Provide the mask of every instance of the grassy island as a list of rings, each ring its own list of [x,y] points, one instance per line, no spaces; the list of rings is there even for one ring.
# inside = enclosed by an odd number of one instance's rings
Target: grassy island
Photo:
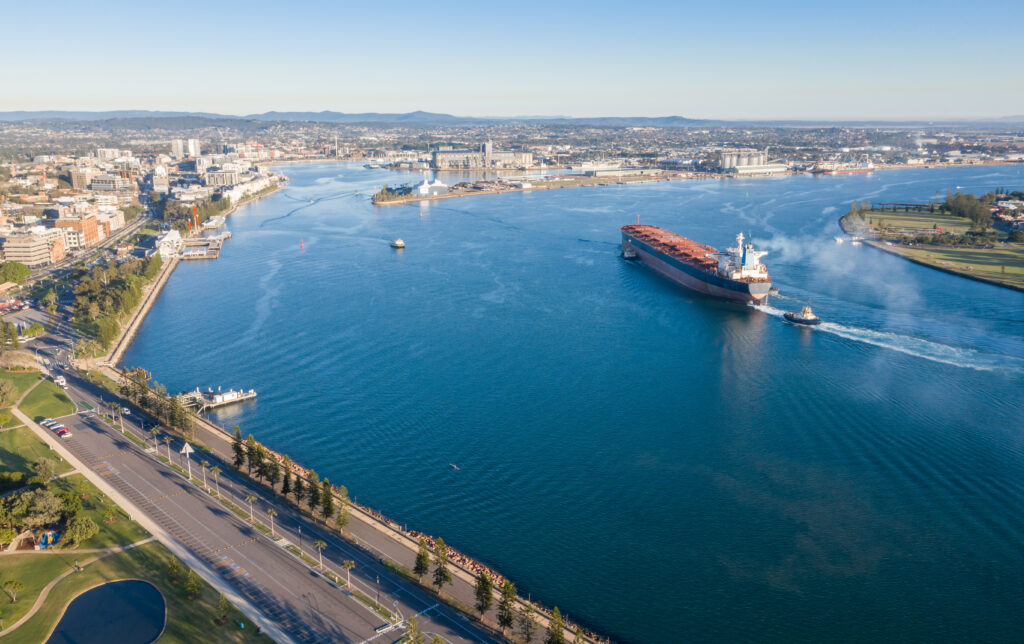
[[[896,254],[916,263],[969,278],[1024,291],[1024,231],[1011,228],[1015,211],[1000,207],[997,203],[1021,200],[1024,196],[1022,192],[1006,193],[999,192],[978,197],[968,194],[950,193],[944,202],[920,204],[904,203],[852,204],[849,212],[840,219],[840,225],[845,232],[883,250]]]

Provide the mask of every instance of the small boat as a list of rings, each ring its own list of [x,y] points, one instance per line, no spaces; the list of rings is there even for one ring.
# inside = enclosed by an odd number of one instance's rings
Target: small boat
[[[405,242],[400,238],[391,242],[391,247],[398,249],[404,248],[405,246]]]
[[[817,325],[821,323],[821,319],[813,314],[811,307],[807,304],[799,313],[793,312],[786,312],[783,317],[786,321],[797,324],[812,326]]]
[[[458,471],[459,468],[454,464],[453,463],[449,463],[450,467],[455,471]]]
[[[779,295],[780,292],[778,288],[773,286],[769,290],[769,295]]]
[[[842,237],[836,236],[834,239],[837,244],[841,244],[845,241],[844,240]]]

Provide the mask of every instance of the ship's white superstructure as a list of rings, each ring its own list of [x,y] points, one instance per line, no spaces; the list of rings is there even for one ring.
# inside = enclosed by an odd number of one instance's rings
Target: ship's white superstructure
[[[717,272],[719,276],[734,280],[767,278],[767,267],[761,263],[761,257],[768,255],[767,251],[755,251],[752,243],[744,244],[744,235],[740,233],[736,236],[737,247],[727,248],[727,253],[717,253],[718,261]]]

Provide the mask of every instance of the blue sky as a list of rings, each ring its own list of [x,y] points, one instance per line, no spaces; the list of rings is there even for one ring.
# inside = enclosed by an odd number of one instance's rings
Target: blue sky
[[[682,116],[701,118],[972,118],[1024,114],[1024,2],[828,2],[540,2],[260,2],[83,2],[4,0],[0,74],[0,111],[26,109],[166,109],[244,114],[269,110],[410,111],[419,109],[463,115]]]

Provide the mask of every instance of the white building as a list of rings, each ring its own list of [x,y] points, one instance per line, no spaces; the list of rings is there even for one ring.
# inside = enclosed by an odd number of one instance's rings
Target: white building
[[[160,235],[156,241],[156,248],[162,258],[167,258],[175,255],[179,253],[182,247],[182,239],[180,233],[173,229]]]
[[[188,154],[194,158],[197,158],[201,156],[201,147],[200,140],[196,139],[188,139],[187,150],[188,148]]]
[[[414,188],[413,193],[416,196],[422,197],[435,196],[449,192],[450,188],[435,178],[431,183],[425,175],[422,183],[418,185]]]

